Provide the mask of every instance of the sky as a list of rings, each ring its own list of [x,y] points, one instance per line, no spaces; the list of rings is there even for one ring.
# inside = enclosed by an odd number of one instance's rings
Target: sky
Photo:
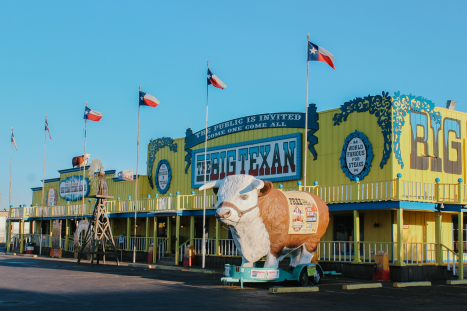
[[[84,146],[84,109],[86,101],[91,109],[105,113],[100,122],[88,122],[86,151],[103,162],[105,169],[122,170],[136,168],[138,99],[138,87],[162,101],[157,108],[141,107],[139,174],[146,174],[147,146],[151,138],[170,137],[175,138],[184,137],[188,125],[195,132],[204,128],[206,103],[206,64],[228,87],[224,90],[209,88],[209,125],[248,115],[272,112],[304,112],[306,104],[306,37],[310,33],[310,41],[328,50],[335,58],[335,71],[323,62],[310,62],[309,102],[317,105],[319,111],[335,108],[353,98],[385,92],[420,95],[444,108],[447,100],[457,100],[456,110],[467,112],[467,59],[464,52],[467,48],[467,18],[467,1],[373,1],[115,1],[0,1],[0,177],[1,210],[8,207],[10,171],[11,131],[13,126],[18,149],[13,151],[11,205],[32,204],[32,187],[41,187],[44,157],[44,120],[47,113],[52,139],[47,140],[45,179],[60,177],[57,170],[71,168],[71,158],[82,154]]]

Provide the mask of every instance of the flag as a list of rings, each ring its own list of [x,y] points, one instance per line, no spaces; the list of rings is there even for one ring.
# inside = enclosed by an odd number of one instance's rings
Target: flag
[[[307,60],[310,61],[321,61],[326,63],[334,69],[335,69],[334,64],[334,56],[326,50],[325,49],[314,44],[310,42],[308,42],[308,56]]]
[[[207,85],[209,85],[211,84],[216,87],[221,89],[225,89],[226,87],[226,86],[216,75],[212,74],[212,73],[208,67],[207,76]]]
[[[15,140],[13,132],[13,128],[12,130],[11,141],[14,145],[16,150],[17,150],[17,146]]]
[[[90,108],[86,107],[85,109],[84,118],[92,121],[98,121],[102,118],[103,114],[103,113],[92,110]]]
[[[45,123],[45,131],[48,131],[50,139],[52,139],[49,128],[48,123],[46,118]]]
[[[158,99],[151,95],[140,91],[139,94],[139,105],[143,105],[152,107],[156,107],[158,106],[160,102]]]

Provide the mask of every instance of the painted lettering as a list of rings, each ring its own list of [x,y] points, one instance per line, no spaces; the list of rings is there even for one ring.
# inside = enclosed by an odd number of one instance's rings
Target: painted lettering
[[[461,175],[462,173],[462,158],[461,143],[456,141],[451,141],[451,144],[449,146],[449,137],[451,132],[455,133],[455,139],[461,139],[461,133],[460,120],[448,118],[445,118],[443,123],[444,141],[444,155],[443,153],[444,161],[444,172],[447,173]],[[450,160],[450,155],[452,155],[455,154],[456,160]]]

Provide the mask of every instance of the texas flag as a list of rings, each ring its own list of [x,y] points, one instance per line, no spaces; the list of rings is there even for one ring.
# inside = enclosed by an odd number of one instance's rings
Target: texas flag
[[[46,118],[45,123],[45,131],[48,131],[49,135],[49,138],[52,139],[50,132],[50,131],[47,120]]]
[[[332,67],[334,69],[335,69],[334,64],[334,56],[326,50],[325,49],[314,44],[310,42],[308,42],[308,61],[321,61],[326,63]]]
[[[11,140],[11,141],[14,145],[16,150],[17,150],[17,147],[13,132],[13,128],[12,127]]]
[[[207,85],[209,85],[211,84],[216,87],[221,89],[225,89],[226,87],[226,86],[216,75],[212,74],[212,73],[208,67],[207,76]]]
[[[140,91],[139,94],[139,105],[143,105],[152,107],[156,107],[159,105],[160,101],[152,95]]]
[[[86,107],[85,109],[84,118],[92,121],[98,121],[102,118],[103,114],[103,113],[92,110],[90,108]]]

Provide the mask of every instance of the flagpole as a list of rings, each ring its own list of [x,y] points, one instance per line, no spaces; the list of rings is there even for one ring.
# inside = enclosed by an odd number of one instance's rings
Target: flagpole
[[[12,126],[12,131],[11,148],[11,152],[10,169],[10,174],[9,191],[9,209],[11,209],[11,187],[12,171],[12,156],[13,140],[13,128]],[[11,212],[10,210],[10,214],[11,216]]]
[[[307,169],[307,142],[308,122],[308,96],[309,76],[309,68],[308,53],[308,49],[309,35],[308,33],[307,40],[307,60],[306,58],[307,65],[307,69],[306,90],[306,112],[305,125],[304,146],[303,151],[304,149],[304,177],[303,188],[305,192],[306,190],[307,178],[306,179]]]
[[[44,156],[43,173],[43,183],[42,190],[41,203],[41,207],[43,207],[44,190],[45,178],[45,172],[46,154],[46,140],[47,130],[45,130],[44,138],[45,136],[44,145]],[[46,115],[46,124],[47,122],[47,113]]]
[[[85,129],[84,144],[83,163],[83,178],[82,182],[83,186],[82,195],[82,219],[84,219],[84,196],[85,180],[85,173],[86,161],[85,163],[86,145],[87,127],[87,118],[85,118]],[[87,100],[85,106],[87,107]]]
[[[138,172],[139,152],[139,143],[140,123],[140,106],[138,103],[138,126],[137,147],[137,161],[136,166],[135,187],[135,205],[134,207],[135,211],[134,215],[135,219],[134,228],[134,232],[133,253],[133,263],[135,263],[136,251],[136,231],[137,211],[137,205],[138,195],[137,191],[138,181]],[[141,86],[139,86],[139,92],[141,92]],[[138,99],[139,97],[139,93],[138,93]]]
[[[203,215],[203,229],[202,250],[202,267],[204,270],[205,266],[205,254],[206,256],[205,241],[206,229],[205,225],[206,211],[206,189],[204,189],[204,194]],[[205,135],[205,142],[204,163],[204,184],[206,184],[207,164],[207,140],[208,110],[208,102],[209,86],[207,83],[207,93],[206,110],[206,114]],[[209,61],[207,61],[207,69],[209,69]]]
[[[45,176],[46,152],[46,139],[47,131],[45,128],[45,132],[44,137],[45,137],[44,142],[44,155],[43,174],[43,183],[42,187],[41,206],[41,210],[43,210],[44,206],[44,201],[43,203],[44,195]],[[41,242],[40,253],[41,255],[42,239],[42,220],[41,222]],[[46,125],[47,123],[47,113],[46,115]]]

